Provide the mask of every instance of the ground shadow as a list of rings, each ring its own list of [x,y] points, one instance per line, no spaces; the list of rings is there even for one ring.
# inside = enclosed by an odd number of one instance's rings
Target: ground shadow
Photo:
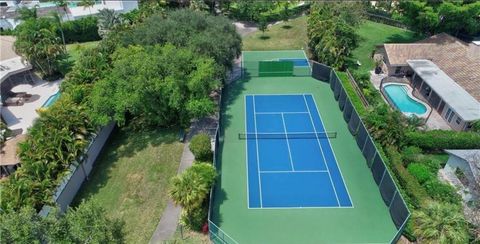
[[[413,34],[405,35],[395,34],[388,37],[385,43],[411,43],[419,40],[425,38],[422,36],[417,34],[411,33]]]
[[[267,40],[270,39],[270,36],[261,35],[259,38],[259,39],[263,40]]]
[[[284,25],[280,28],[286,29],[290,29],[293,27],[290,25]]]

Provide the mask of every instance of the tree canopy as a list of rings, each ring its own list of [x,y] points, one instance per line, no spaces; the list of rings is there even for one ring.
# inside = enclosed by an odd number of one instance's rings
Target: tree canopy
[[[219,66],[215,64],[213,59],[199,55],[189,49],[177,48],[170,44],[163,46],[130,46],[126,48],[121,48],[114,53],[112,70],[109,76],[97,82],[93,89],[91,98],[92,118],[101,123],[107,123],[113,118],[121,124],[126,122],[127,115],[132,115],[140,124],[159,126],[167,126],[175,124],[187,125],[190,119],[207,115],[214,111],[215,107],[213,102],[209,97],[211,91],[220,87]]]
[[[124,46],[133,44],[140,45],[150,45],[170,43],[178,47],[187,47],[199,54],[209,56],[225,68],[231,68],[233,59],[240,55],[241,51],[241,38],[232,24],[227,18],[219,16],[212,16],[205,13],[188,9],[184,9],[170,12],[166,17],[162,14],[155,14],[148,18],[129,32],[125,33],[122,37]]]
[[[480,2],[456,1],[443,1],[439,2],[435,1],[411,0],[413,1],[399,1],[398,10],[401,15],[401,20],[414,30],[424,33],[431,34],[446,32],[455,35],[462,33],[472,35],[480,33]]]
[[[2,243],[123,243],[122,223],[120,221],[106,217],[105,212],[99,205],[92,201],[82,203],[76,208],[71,208],[67,210],[66,214],[60,214],[55,211],[46,218],[39,216],[33,208],[29,207],[25,207],[16,212],[1,213],[0,218],[0,233],[2,233]]]
[[[358,45],[359,38],[355,31],[354,27],[360,23],[362,18],[361,11],[351,9],[359,8],[363,5],[351,3],[316,3],[311,7],[311,11],[307,21],[307,32],[309,40],[309,46],[314,56],[318,61],[337,68],[344,68],[347,58]]]
[[[459,211],[457,206],[448,204],[443,204],[432,202],[425,208],[419,211],[414,212],[413,219],[416,227],[414,231],[422,243],[467,243],[468,241],[467,224],[462,213]]]
[[[47,77],[51,77],[57,74],[60,69],[60,62],[66,58],[64,46],[63,47],[61,38],[57,34],[57,26],[52,18],[39,18],[37,19],[32,17],[23,21],[16,29],[16,41],[14,45],[17,52],[23,56],[31,63],[33,67],[40,71],[41,74]]]

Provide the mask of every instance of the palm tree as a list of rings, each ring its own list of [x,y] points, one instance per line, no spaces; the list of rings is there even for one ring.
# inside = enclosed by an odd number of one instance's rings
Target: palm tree
[[[65,0],[53,0],[53,1],[57,7],[57,8],[62,9],[67,17],[67,19],[69,18],[68,11],[68,2]]]
[[[57,25],[60,31],[63,45],[64,50],[66,53],[66,45],[65,38],[63,30],[62,18],[60,16],[58,12],[51,12],[53,19],[54,17],[55,22]]]
[[[91,15],[91,7],[95,5],[95,0],[81,0],[78,5],[85,7],[83,8],[88,8]]]
[[[424,209],[413,213],[414,227],[414,232],[422,243],[467,243],[468,239],[467,224],[459,207],[449,204],[441,204],[437,202],[432,202]]]
[[[16,20],[20,20],[24,21],[30,19],[37,19],[38,17],[37,13],[37,9],[36,7],[32,8],[22,7],[18,9],[17,8],[17,13]]]
[[[103,10],[99,10],[98,19],[97,26],[98,24],[98,31],[99,35],[103,38],[104,36],[118,25],[122,23],[122,19],[121,18],[114,10],[108,9],[101,9]]]
[[[211,164],[205,163],[196,163],[180,175],[175,176],[172,180],[171,187],[169,191],[169,194],[175,203],[180,205],[188,212],[201,206],[208,194],[216,176],[215,170]]]

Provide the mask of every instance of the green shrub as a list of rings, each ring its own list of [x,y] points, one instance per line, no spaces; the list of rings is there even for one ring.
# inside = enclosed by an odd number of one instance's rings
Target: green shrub
[[[414,131],[406,133],[405,138],[406,144],[416,146],[426,150],[458,149],[473,149],[480,148],[480,133],[459,131],[434,130],[430,131]]]
[[[429,195],[434,199],[443,202],[447,202],[453,204],[458,205],[461,203],[461,199],[460,195],[457,194],[456,189],[452,186],[448,184],[439,181],[438,179],[434,178],[424,184],[424,186]]]
[[[203,225],[206,223],[208,215],[208,206],[205,205],[198,208],[188,211],[183,210],[181,214],[181,216],[180,220],[181,224],[191,230],[196,231],[201,231]]]
[[[400,185],[408,197],[406,200],[408,204],[413,206],[414,208],[418,208],[424,203],[431,199],[425,190],[419,183],[414,176],[412,176],[404,166],[402,161],[401,154],[394,148],[390,146],[386,148],[386,152],[389,159],[390,165],[394,174]]]
[[[428,167],[422,164],[416,163],[412,163],[408,165],[408,172],[414,176],[418,181],[421,185],[422,184],[428,181],[434,177],[434,175],[430,172]]]
[[[66,43],[84,42],[100,40],[101,38],[98,33],[97,18],[92,16],[87,17],[83,18],[77,20],[67,21],[62,24],[65,40]],[[60,33],[59,34],[60,37]]]
[[[210,138],[207,134],[203,133],[193,136],[193,137],[190,142],[189,148],[194,155],[196,160],[201,161],[212,161],[213,157],[213,154],[211,148],[211,142]]]
[[[405,162],[406,160],[406,164],[416,161],[419,159],[419,155],[423,152],[422,151],[419,147],[413,146],[408,146],[402,150],[402,157]]]

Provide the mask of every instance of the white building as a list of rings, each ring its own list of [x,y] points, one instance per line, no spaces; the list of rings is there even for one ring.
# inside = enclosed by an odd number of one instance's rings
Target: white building
[[[138,0],[111,0],[95,1],[95,5],[88,7],[80,6],[80,1],[68,1],[66,11],[62,8],[57,8],[54,2],[41,2],[38,0],[20,0],[14,1],[8,0],[0,0],[0,19],[4,19],[0,23],[4,22],[0,27],[6,30],[9,26],[16,27],[20,22],[15,20],[16,14],[16,10],[23,7],[32,8],[37,8],[37,12],[39,16],[47,15],[52,11],[58,11],[62,16],[64,20],[72,20],[81,18],[92,15],[98,14],[99,10],[104,9],[111,9],[118,13],[125,13],[138,8]],[[10,25],[6,24],[7,21]]]

